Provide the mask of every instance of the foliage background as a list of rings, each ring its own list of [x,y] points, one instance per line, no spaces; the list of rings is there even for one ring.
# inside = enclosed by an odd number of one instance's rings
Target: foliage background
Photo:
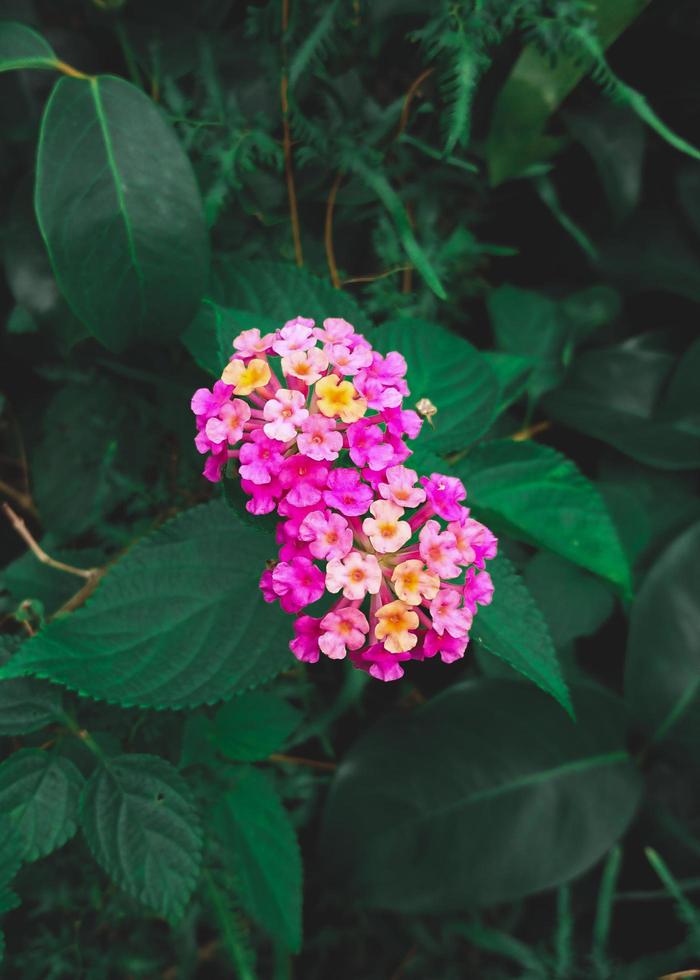
[[[5,0],[0,5],[3,298],[0,491],[52,557],[84,571],[83,577],[40,564],[8,521],[0,527],[4,564],[0,577],[0,906],[7,977],[411,977],[646,978],[699,965],[700,801],[697,767],[700,706],[698,303],[700,299],[700,95],[696,59],[700,20],[695,3],[630,0],[462,0],[448,3],[276,0],[267,4]],[[495,596],[461,665],[420,665],[397,685],[370,684],[345,665],[297,666],[286,650],[290,622],[262,607],[255,586],[272,540],[200,478],[189,405],[190,392],[220,370],[236,331],[298,315],[342,315],[409,358],[411,389],[439,406],[416,451],[420,466],[452,467],[466,482],[473,507],[502,537]]]

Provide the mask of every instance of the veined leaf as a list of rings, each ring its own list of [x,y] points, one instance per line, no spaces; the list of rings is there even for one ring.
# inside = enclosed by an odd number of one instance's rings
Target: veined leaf
[[[201,298],[208,273],[208,244],[200,196],[189,160],[171,128],[146,94],[121,78],[100,76],[86,80],[65,77],[56,84],[45,110],[38,149],[35,204],[38,219],[60,287],[74,311],[96,337],[112,350],[120,351],[136,340],[166,340],[177,336],[190,320]]]
[[[234,351],[232,344],[233,340],[241,331],[257,327],[263,334],[278,329],[282,323],[259,314],[248,311],[229,310],[210,300],[206,299],[201,302],[199,311],[182,336],[182,342],[199,366],[218,379]]]
[[[598,688],[578,687],[574,699],[580,723],[573,723],[552,701],[533,688],[517,682],[482,680],[454,686],[415,711],[385,719],[365,734],[344,757],[331,787],[322,826],[322,856],[337,881],[347,886],[362,905],[411,914],[461,912],[468,907],[512,901],[571,880],[590,868],[623,834],[635,812],[641,792],[641,778],[625,750],[624,712],[616,698]]]
[[[82,806],[82,828],[94,857],[112,879],[130,895],[172,921],[179,919],[195,885],[201,864],[202,834],[199,818],[187,783],[170,764],[160,757],[134,754],[113,758],[96,770],[85,789]]]
[[[595,486],[580,473],[574,463],[552,448],[529,441],[498,440],[479,445],[466,457],[453,464],[453,468],[467,486],[470,503],[486,522],[530,543],[541,545],[619,586],[627,594],[631,588],[630,569],[616,531],[602,498]]]
[[[23,749],[14,753],[0,765],[0,814],[16,827],[21,837],[23,859],[30,861],[49,854],[73,836],[78,828],[79,804],[84,781],[80,772],[70,760],[62,756],[34,749]]]
[[[240,524],[222,500],[187,511],[135,545],[105,577],[93,598],[82,608],[65,618],[56,620],[24,645],[0,673],[0,678],[34,674],[59,682],[88,696],[129,706],[178,707],[216,702],[263,681],[280,670],[288,660],[289,618],[264,602],[257,584],[266,559],[275,554],[274,540],[262,532]]]
[[[11,70],[32,68],[45,69],[56,68],[58,64],[58,58],[49,44],[42,36],[32,29],[20,23],[9,21],[0,21],[0,72]]]
[[[214,809],[211,815],[211,828],[222,848],[222,856],[235,877],[238,897],[246,910],[270,935],[278,938],[292,951],[298,951],[301,945],[302,871],[301,856],[293,827],[279,798],[266,775],[255,768],[241,768],[235,785]]]

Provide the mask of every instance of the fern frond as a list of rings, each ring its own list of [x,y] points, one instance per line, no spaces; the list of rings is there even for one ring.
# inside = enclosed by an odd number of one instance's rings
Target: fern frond
[[[467,35],[460,34],[454,57],[443,78],[441,90],[446,103],[445,120],[446,137],[444,147],[444,155],[450,155],[457,145],[464,147],[469,143],[472,104],[478,81],[488,61],[487,57],[476,50]]]
[[[320,59],[329,50],[335,25],[335,17],[340,0],[332,0],[312,31],[297,50],[290,64],[288,76],[290,89],[294,88],[300,77],[314,59]]]

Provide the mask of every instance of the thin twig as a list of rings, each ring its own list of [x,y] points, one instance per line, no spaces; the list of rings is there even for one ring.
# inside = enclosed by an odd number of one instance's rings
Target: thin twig
[[[289,0],[282,0],[282,72],[280,89],[283,129],[283,148],[286,180],[296,264],[299,268],[304,265],[303,258],[296,192],[293,173],[292,156],[292,144],[289,117],[287,63],[285,36],[287,32],[289,23]]]
[[[338,172],[330,191],[326,207],[324,231],[324,239],[327,261],[333,286],[337,289],[341,289],[341,284],[336,263],[333,242],[333,217],[335,201],[343,176],[342,172]]]
[[[94,578],[101,570],[96,568],[82,569],[51,558],[41,547],[30,532],[25,523],[5,501],[2,505],[3,511],[15,530],[22,538],[39,561],[57,570],[62,571],[90,580]]]
[[[318,769],[326,771],[335,771],[337,768],[337,764],[332,762],[327,761],[315,760],[302,757],[275,753],[267,757],[267,761]]]
[[[15,488],[1,479],[0,481],[0,492],[6,496],[11,498],[20,508],[33,516],[38,516],[36,508],[30,496],[26,493]]]
[[[372,282],[395,274],[399,272],[403,272],[408,269],[413,267],[409,265],[399,265],[379,273],[364,275],[347,278],[342,281],[342,285],[354,283]]]
[[[426,69],[416,78],[407,91],[404,100],[397,132],[395,138],[398,139],[404,131],[407,125],[410,106],[422,83],[434,72],[434,68],[431,67]]]
[[[541,432],[548,430],[552,424],[549,420],[544,420],[519,430],[510,437],[512,441],[520,442],[521,441],[526,441],[530,439]]]

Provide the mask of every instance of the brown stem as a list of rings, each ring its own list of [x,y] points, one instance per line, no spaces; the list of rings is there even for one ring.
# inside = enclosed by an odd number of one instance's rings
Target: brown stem
[[[324,233],[324,238],[327,261],[333,286],[337,289],[341,289],[341,284],[336,263],[333,242],[333,217],[335,201],[342,179],[342,172],[338,172],[330,191],[327,202],[325,218]]]
[[[28,529],[23,519],[18,516],[5,501],[2,506],[3,511],[15,530],[22,538],[39,561],[57,570],[63,571],[89,580],[93,579],[99,570],[94,568],[88,569],[81,569],[52,558],[42,549]]]
[[[302,757],[276,753],[269,755],[267,761],[318,769],[326,771],[335,771],[337,768],[337,764],[332,762],[310,759]]]
[[[303,267],[303,259],[297,201],[292,162],[292,144],[289,117],[287,63],[285,36],[289,26],[289,0],[282,0],[282,72],[280,88],[283,129],[283,148],[285,171],[296,263],[298,267]]]
[[[512,441],[520,442],[521,441],[526,441],[530,439],[541,432],[548,430],[551,426],[551,422],[547,420],[544,420],[519,430],[510,437]]]
[[[407,91],[404,100],[398,128],[397,127],[396,139],[398,139],[404,131],[406,127],[411,104],[421,85],[434,71],[432,67],[424,70],[413,82]]]
[[[0,480],[0,492],[6,496],[11,498],[20,508],[33,516],[38,516],[36,508],[31,498],[28,494],[18,490],[4,481]]]
[[[343,280],[342,285],[357,283],[372,282],[406,270],[412,268],[412,266],[404,265],[396,266],[379,273],[351,277]]]

